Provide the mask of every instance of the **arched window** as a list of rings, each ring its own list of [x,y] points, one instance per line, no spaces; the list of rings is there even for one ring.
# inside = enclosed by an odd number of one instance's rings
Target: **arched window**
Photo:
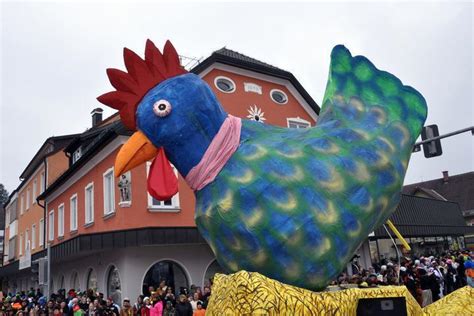
[[[208,286],[210,285],[210,281],[214,276],[217,273],[225,273],[224,269],[223,269],[217,261],[218,260],[214,260],[209,266],[206,271],[204,281],[204,286]]]
[[[183,268],[175,262],[167,260],[156,262],[148,271],[145,276],[143,283],[143,295],[150,295],[149,288],[151,286],[157,288],[162,280],[166,280],[166,285],[172,288],[175,294],[179,294],[181,288],[189,288],[189,283],[186,274]]]
[[[87,277],[86,290],[92,289],[92,290],[96,291],[97,289],[97,275],[93,268],[90,268]]]
[[[111,266],[107,275],[107,295],[108,297],[112,297],[113,301],[118,304],[121,304],[121,282],[118,269],[114,266]]]
[[[71,281],[70,285],[71,288],[76,290],[76,291],[80,290],[80,288],[78,274],[77,272],[73,272],[72,276],[71,277]]]
[[[61,289],[65,289],[64,279],[64,275],[61,275],[59,279],[59,286],[58,290]]]

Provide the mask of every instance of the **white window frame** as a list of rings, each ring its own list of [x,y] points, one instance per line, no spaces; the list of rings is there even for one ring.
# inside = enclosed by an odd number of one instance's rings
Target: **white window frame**
[[[79,147],[73,152],[72,159],[73,164],[79,160],[82,156],[82,146]]]
[[[44,192],[45,190],[45,171],[43,171],[41,172],[40,181],[40,194]]]
[[[64,236],[64,203],[63,203],[58,206],[58,238]]]
[[[35,204],[36,204],[37,192],[37,181],[36,177],[33,181],[32,188],[32,203]]]
[[[19,256],[22,256],[23,254],[23,234],[20,234],[19,247]]]
[[[171,201],[172,205],[164,205],[164,201],[160,202],[160,205],[153,204],[153,197],[148,193],[147,192],[148,200],[148,210],[151,212],[180,212],[180,208],[179,191],[171,198]],[[146,169],[147,175],[148,177],[150,167],[152,163],[148,161],[146,164]],[[178,175],[177,172],[176,168],[172,165],[172,167],[176,175]]]
[[[25,245],[24,250],[25,248],[25,255],[28,249],[29,239],[29,231],[27,228],[25,231]]]
[[[53,241],[54,239],[54,209],[48,213],[48,239],[49,241]]]
[[[294,118],[287,118],[287,127],[290,128],[290,123],[293,123],[297,125],[299,127],[295,127],[298,129],[303,128],[310,128],[311,126],[311,122],[308,121],[300,118],[298,117]],[[301,126],[304,125],[306,126]]]
[[[23,214],[25,210],[24,199],[24,193],[21,194],[20,203],[20,214]]]
[[[270,94],[270,97],[273,102],[279,105],[284,105],[288,103],[289,99],[287,94],[283,91],[279,89],[272,89],[269,94]],[[273,97],[273,93],[275,92],[280,93],[284,95],[285,99],[285,102],[281,103],[276,101]]]
[[[42,217],[39,222],[39,246],[44,246],[44,220]]]
[[[112,167],[108,169],[103,173],[103,197],[104,209],[103,213],[105,217],[106,216],[115,213],[115,185],[114,168]],[[112,191],[108,192],[107,183],[107,177],[109,177],[110,175],[111,183],[111,190]],[[109,209],[109,205],[110,203],[111,209]]]
[[[31,231],[31,249],[35,249],[36,247],[36,224],[32,224]]]
[[[31,203],[30,196],[30,192],[31,194],[30,188],[27,188],[26,193],[26,210],[29,210]]]
[[[94,222],[94,183],[92,182],[87,185],[86,186],[84,190],[85,194],[84,198],[85,202],[84,204],[85,218],[85,226]],[[91,205],[90,205],[88,205],[87,196],[87,192],[91,187]],[[88,213],[89,206],[90,206],[91,211],[89,217],[89,211]]]
[[[71,196],[70,201],[70,231],[77,231],[78,227],[78,199],[77,194],[75,194]],[[73,215],[73,200],[75,200],[75,212]],[[73,219],[75,219],[75,226],[73,220]]]
[[[214,84],[215,86],[220,92],[228,94],[236,92],[237,88],[237,86],[234,81],[230,78],[225,76],[217,76],[214,80]],[[233,89],[229,91],[222,90],[218,85],[217,82],[219,79],[228,80],[233,85]]]

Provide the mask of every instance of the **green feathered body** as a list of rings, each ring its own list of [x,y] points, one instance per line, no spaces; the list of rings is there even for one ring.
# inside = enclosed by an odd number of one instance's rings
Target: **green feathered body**
[[[356,250],[372,231],[386,221],[390,214],[396,209],[413,145],[418,137],[426,117],[426,104],[424,98],[413,88],[405,86],[393,75],[376,69],[372,63],[362,56],[352,57],[346,47],[338,46],[333,49],[329,80],[320,115],[316,127],[305,129],[286,129],[243,120],[239,147],[213,182],[196,193],[196,224],[213,250],[220,265],[230,272],[241,270],[256,271],[282,282],[314,290],[322,289],[341,272]]]

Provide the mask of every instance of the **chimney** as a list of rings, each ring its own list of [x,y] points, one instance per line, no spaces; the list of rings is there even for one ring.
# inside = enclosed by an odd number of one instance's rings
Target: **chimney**
[[[101,108],[96,108],[91,112],[92,118],[92,127],[94,127],[101,123],[102,121],[102,117],[103,109]]]
[[[448,183],[449,177],[448,171],[444,171],[442,172],[443,176],[443,181],[444,183]]]

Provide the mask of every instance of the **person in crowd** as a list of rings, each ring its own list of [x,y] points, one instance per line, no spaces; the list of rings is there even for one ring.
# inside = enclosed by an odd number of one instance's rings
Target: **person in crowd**
[[[179,301],[177,303],[175,307],[176,312],[175,315],[178,316],[192,316],[193,314],[193,310],[191,305],[187,299],[187,298],[185,294],[181,294],[179,297]]]
[[[168,301],[167,300],[165,309],[163,313],[163,316],[175,316],[176,312],[174,307],[171,301]]]
[[[167,289],[167,284],[165,283],[167,283],[165,279],[162,279],[159,285],[159,288],[164,292],[162,293],[166,293]]]
[[[204,316],[206,312],[206,311],[203,307],[203,302],[201,301],[197,301],[197,309],[193,312],[193,316]]]
[[[161,297],[162,296],[162,292],[161,288],[159,288],[154,292],[152,294],[152,305],[153,305],[150,309],[150,316],[162,316],[163,312],[163,301]]]
[[[174,307],[176,300],[175,296],[173,292],[173,288],[171,286],[167,286],[169,287],[166,287],[166,294],[163,299],[165,303],[170,302],[173,304]]]
[[[143,300],[144,296],[143,295],[139,295],[137,298],[137,302],[133,304],[133,315],[139,315],[141,309],[143,305]]]
[[[199,293],[197,292],[195,292],[194,295],[190,296],[192,295],[189,296],[189,301],[192,307],[193,311],[193,312],[197,310],[197,302],[200,301],[199,298]]]
[[[130,303],[130,299],[128,298],[124,298],[121,310],[120,311],[120,316],[133,316],[133,311],[132,307]]]
[[[106,303],[106,307],[107,311],[108,311],[112,312],[115,316],[119,316],[120,314],[118,307],[115,305],[113,300],[112,297],[108,297]]]
[[[151,302],[149,297],[144,297],[142,307],[141,305],[140,312],[140,316],[150,316],[150,310],[152,307]]]

